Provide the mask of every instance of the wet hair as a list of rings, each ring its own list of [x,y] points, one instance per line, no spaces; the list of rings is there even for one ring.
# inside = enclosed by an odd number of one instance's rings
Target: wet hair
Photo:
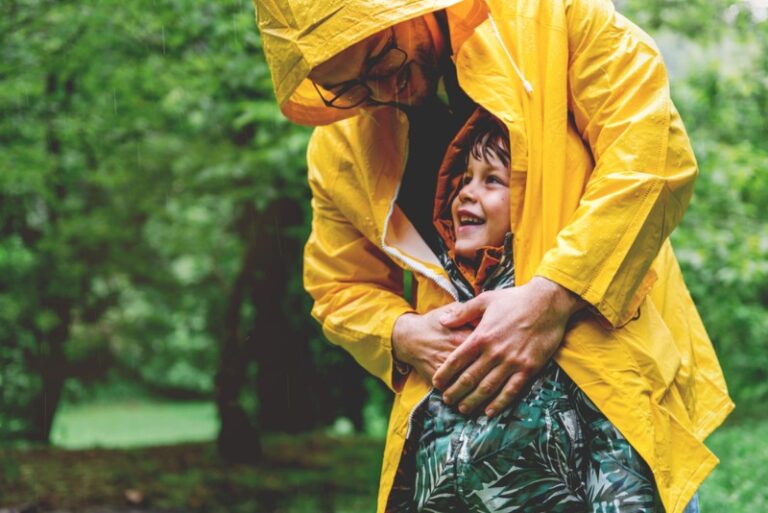
[[[479,160],[483,160],[487,162],[489,158],[495,157],[500,161],[509,169],[510,163],[510,153],[509,132],[507,127],[496,117],[483,109],[468,134],[466,139],[469,141],[468,150],[465,159],[467,163],[470,155]]]

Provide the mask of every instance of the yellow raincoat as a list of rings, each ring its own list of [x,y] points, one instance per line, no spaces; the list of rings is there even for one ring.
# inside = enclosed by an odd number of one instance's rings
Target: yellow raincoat
[[[506,123],[510,129],[513,161],[526,178],[512,182],[513,196],[524,198],[512,221],[515,236],[514,253],[518,286],[538,274],[559,283],[587,300],[599,314],[585,317],[571,328],[555,358],[560,365],[624,435],[652,468],[666,511],[679,513],[718,461],[702,442],[733,409],[716,356],[690,297],[667,238],[687,206],[697,169],[685,130],[669,96],[667,75],[657,48],[648,36],[619,14],[608,0],[256,0],[258,20],[281,111],[295,122],[317,125],[308,150],[309,181],[312,190],[313,226],[305,251],[305,286],[315,300],[313,312],[329,340],[345,348],[365,368],[397,392],[389,424],[377,508],[383,513],[408,429],[409,414],[431,386],[412,372],[405,383],[393,383],[391,333],[395,320],[406,311],[425,312],[452,301],[455,293],[438,260],[394,202],[406,161],[408,120],[401,112],[387,106],[366,111],[327,109],[306,77],[309,71],[345,48],[395,23],[445,8],[451,33],[450,43],[460,85],[469,96]],[[416,275],[415,305],[401,298],[403,268]]]

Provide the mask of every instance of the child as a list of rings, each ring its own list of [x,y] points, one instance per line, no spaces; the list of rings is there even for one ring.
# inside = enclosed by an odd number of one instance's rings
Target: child
[[[550,361],[514,405],[490,419],[485,416],[465,416],[443,403],[440,391],[434,390],[413,412],[410,432],[387,510],[391,512],[569,512],[663,512],[649,468],[626,440],[554,361]],[[509,131],[500,121],[480,108],[456,137],[439,171],[434,223],[443,243],[439,257],[464,302],[484,291],[514,286],[510,213],[517,202],[510,202],[510,168]]]

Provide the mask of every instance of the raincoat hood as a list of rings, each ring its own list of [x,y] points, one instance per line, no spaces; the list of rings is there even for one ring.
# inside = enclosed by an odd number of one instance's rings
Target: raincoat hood
[[[254,0],[263,48],[272,76],[277,101],[284,115],[293,122],[308,125],[323,125],[358,114],[358,109],[343,110],[325,107],[307,76],[313,68],[335,56],[347,48],[389,27],[407,20],[457,4],[460,0],[287,0]]]

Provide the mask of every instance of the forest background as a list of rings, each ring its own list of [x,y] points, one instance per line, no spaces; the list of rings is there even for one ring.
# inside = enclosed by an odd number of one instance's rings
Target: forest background
[[[98,1],[2,0],[0,12],[0,506],[39,510],[124,505],[207,511],[369,511],[373,500],[389,397],[383,386],[364,374],[346,354],[328,344],[309,315],[310,302],[301,286],[301,247],[308,234],[310,213],[304,153],[310,130],[287,123],[276,108],[251,4],[246,0],[197,3],[180,0]],[[711,444],[724,463],[701,490],[712,511],[767,511],[768,499],[758,483],[768,479],[768,415],[768,313],[768,2],[624,0],[617,7],[656,38],[670,70],[673,97],[692,138],[701,172],[689,211],[672,237],[689,286],[719,354],[737,410]],[[146,450],[140,446],[193,441],[198,443]]]

